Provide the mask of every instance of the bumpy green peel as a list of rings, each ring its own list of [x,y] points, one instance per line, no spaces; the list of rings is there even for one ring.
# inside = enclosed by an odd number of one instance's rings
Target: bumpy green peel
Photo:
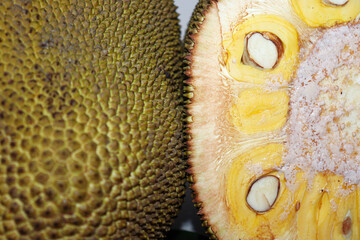
[[[173,0],[138,1],[92,0],[1,0],[0,5],[0,238],[15,239],[160,239],[168,229],[181,204],[185,189],[182,81],[180,30]]]

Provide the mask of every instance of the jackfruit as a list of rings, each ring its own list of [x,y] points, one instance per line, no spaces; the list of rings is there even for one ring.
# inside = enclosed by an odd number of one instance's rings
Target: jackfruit
[[[360,205],[359,190],[360,174],[360,109],[358,105],[360,85],[360,22],[357,16],[360,11],[359,0],[298,1],[278,0],[217,0],[200,0],[192,16],[185,40],[186,65],[185,70],[189,78],[185,88],[187,99],[189,144],[189,178],[195,201],[211,239],[223,239],[246,240],[265,239],[296,240],[359,239],[360,229],[359,217]],[[304,4],[313,11],[307,11]]]
[[[182,72],[180,30],[174,4],[171,0],[138,1],[98,0],[0,0],[0,214],[0,239],[158,239],[163,238],[180,206],[185,189],[184,134],[184,121],[182,89],[183,76]]]

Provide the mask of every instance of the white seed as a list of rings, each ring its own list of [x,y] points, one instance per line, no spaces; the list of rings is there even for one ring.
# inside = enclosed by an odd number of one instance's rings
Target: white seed
[[[254,33],[248,38],[247,43],[247,49],[250,59],[254,61],[256,64],[265,69],[270,69],[274,67],[278,60],[279,55],[277,46],[275,44],[272,40],[265,38],[262,34],[258,33]]]
[[[278,196],[280,187],[280,181],[276,176],[268,175],[258,179],[254,182],[252,184],[248,192],[246,200],[250,208],[257,212],[265,212],[271,209],[276,200]]]
[[[343,6],[350,0],[323,0],[324,3],[329,5],[338,6]]]

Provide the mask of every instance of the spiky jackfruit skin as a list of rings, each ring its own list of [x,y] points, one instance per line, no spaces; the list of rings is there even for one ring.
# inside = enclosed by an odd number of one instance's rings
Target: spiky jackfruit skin
[[[180,31],[174,5],[171,0],[137,1],[97,0],[93,1],[81,0],[1,0],[0,5],[0,239],[160,239],[170,227],[171,221],[181,204],[185,189],[183,125],[182,73]]]
[[[196,35],[200,29],[201,25],[205,18],[206,13],[209,7],[217,1],[215,0],[199,0],[193,12],[190,20],[188,26],[185,36],[184,43],[184,57],[185,61],[184,67],[184,71],[189,78],[191,75],[191,63],[192,53],[196,40]],[[217,238],[208,222],[207,217],[202,211],[202,203],[197,197],[197,192],[193,188],[194,182],[193,175],[191,175],[191,162],[188,162],[189,166],[188,172],[190,173],[188,177],[188,181],[190,184],[190,188],[192,188],[192,195],[195,200],[194,205],[198,210],[198,214],[202,216],[202,224],[205,229],[210,239],[217,239]],[[193,92],[191,85],[191,79],[188,79],[185,85],[184,91],[184,95],[186,98],[186,103],[190,106]],[[188,130],[188,155],[190,159],[192,155],[191,150],[192,147],[190,130]],[[191,123],[191,119],[188,119],[188,128]]]

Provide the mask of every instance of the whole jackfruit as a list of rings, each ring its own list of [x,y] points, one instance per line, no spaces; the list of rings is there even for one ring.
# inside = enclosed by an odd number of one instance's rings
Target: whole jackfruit
[[[358,0],[200,0],[192,16],[185,41],[187,64],[185,69],[189,78],[186,88],[188,103],[189,161],[192,186],[197,206],[212,239],[254,240],[259,239],[301,240],[360,239],[360,120],[359,94],[360,88],[360,5]]]
[[[115,0],[0,0],[0,239],[160,239],[170,227],[171,221],[181,204],[185,186],[183,128],[182,73],[180,31],[174,5],[171,0],[120,1]]]

